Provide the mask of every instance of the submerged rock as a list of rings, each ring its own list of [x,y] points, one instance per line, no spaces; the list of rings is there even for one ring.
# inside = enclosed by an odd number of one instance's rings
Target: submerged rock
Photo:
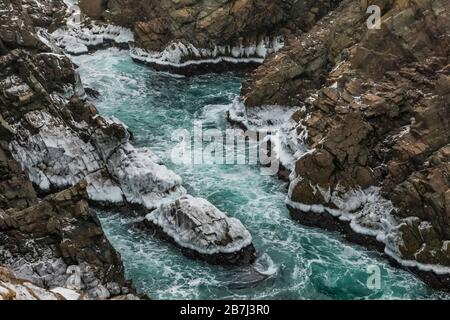
[[[170,240],[181,248],[182,252],[187,256],[193,258],[201,259],[213,264],[240,265],[252,263],[256,257],[256,253],[252,243],[252,237],[248,231],[238,219],[228,217],[222,212],[211,204],[207,200],[190,196],[184,196],[171,203],[165,204],[158,209],[147,215],[145,220],[145,224],[156,232],[161,236]]]

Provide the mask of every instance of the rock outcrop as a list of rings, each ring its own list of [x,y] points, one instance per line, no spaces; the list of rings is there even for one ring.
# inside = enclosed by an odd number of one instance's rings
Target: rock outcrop
[[[83,101],[84,90],[71,62],[46,36],[50,28],[57,28],[63,24],[66,8],[62,1],[6,1],[0,3],[0,123],[0,265],[7,267],[14,275],[7,274],[3,269],[0,281],[0,296],[4,299],[26,299],[63,298],[69,289],[75,292],[70,297],[88,299],[122,297],[135,291],[125,279],[121,258],[106,238],[95,214],[88,206],[88,200],[108,188],[108,195],[119,189],[141,205],[156,201],[168,193],[177,191],[175,186],[169,191],[145,170],[139,170],[141,165],[153,164],[156,171],[155,157],[149,155],[147,151],[134,149],[130,143],[130,135],[123,125],[111,122],[99,116],[94,107]],[[176,185],[181,180],[161,165],[164,173],[172,174]],[[114,173],[109,173],[107,162],[115,169]],[[93,174],[101,175],[103,179],[94,179]],[[118,187],[119,183],[126,184],[127,188]],[[140,192],[149,186],[148,193]],[[134,193],[140,187],[139,196]]]
[[[121,294],[123,289],[127,294],[130,290],[124,278],[122,262],[119,255],[110,244],[103,233],[101,226],[94,213],[90,210],[86,199],[85,184],[81,183],[77,186],[49,196],[36,204],[21,210],[13,208],[0,212],[0,264],[9,267],[16,275],[40,287],[50,289],[68,286],[92,298],[107,298]],[[120,288],[115,291],[106,288]]]
[[[187,74],[235,69],[242,70],[243,66],[253,67],[261,62],[271,53],[279,50],[283,44],[283,39],[287,39],[300,30],[307,30],[316,21],[334,7],[338,1],[331,0],[311,1],[271,1],[267,0],[215,1],[206,0],[196,1],[153,1],[131,0],[80,0],[80,6],[83,12],[92,18],[106,22],[131,28],[136,36],[136,48],[131,49],[134,60],[148,64],[159,70],[167,70],[178,73]]]
[[[450,186],[448,153],[450,138],[449,75],[449,54],[450,6],[448,1],[386,1],[372,2],[380,7],[382,13],[380,29],[368,29],[366,7],[358,1],[343,1],[339,7],[321,20],[309,31],[269,58],[251,76],[242,88],[242,98],[248,111],[262,106],[281,105],[301,108],[291,118],[298,124],[291,128],[291,139],[309,151],[297,153],[290,187],[288,205],[294,217],[306,224],[340,230],[346,233],[350,240],[380,248],[399,263],[417,273],[429,283],[438,288],[450,290],[449,213],[449,200]]]
[[[82,15],[79,7],[75,5],[67,8],[65,16],[64,23],[54,31],[48,30],[48,32],[42,31],[42,37],[53,41],[68,53],[75,55],[85,54],[90,52],[96,50],[113,46],[128,50],[130,44],[134,41],[134,34],[130,29],[117,25],[98,23]],[[88,8],[92,10],[90,6]]]
[[[36,285],[26,280],[16,278],[11,271],[4,267],[0,267],[0,300],[47,300],[45,301],[54,300],[90,300],[90,297],[77,290],[64,287],[57,287],[50,290]],[[112,298],[112,300],[139,300],[139,297],[133,294],[126,294],[128,295],[123,295]]]
[[[126,209],[146,213],[171,203],[186,193],[180,177],[166,168],[149,149],[133,147],[132,135],[126,126],[117,120],[108,119],[99,115],[94,105],[87,102],[84,88],[72,62],[57,45],[83,54],[98,45],[108,45],[110,39],[120,43],[120,39],[109,37],[109,31],[122,30],[118,27],[86,27],[59,1],[53,1],[60,20],[56,23],[40,1],[23,1],[0,3],[0,8],[8,18],[0,28],[1,49],[0,64],[0,206],[0,262],[22,278],[44,288],[60,287],[68,281],[76,282],[77,290],[82,290],[81,297],[107,298],[125,294],[130,290],[124,279],[122,260],[108,242],[94,213],[89,209],[88,202],[98,206]],[[230,228],[230,243],[223,244],[224,256],[214,259],[218,263],[250,263],[254,254],[249,233],[239,222],[228,218],[213,207],[210,211],[225,222],[224,228]],[[198,230],[191,224],[193,234],[208,236],[208,227]],[[28,2],[33,3],[34,19],[28,19]],[[195,257],[211,261],[213,256],[203,252]],[[71,37],[78,31],[93,38]],[[243,241],[246,245],[232,252],[230,246],[240,246]],[[38,18],[49,19],[48,23],[40,23]],[[195,246],[198,238],[187,239]],[[50,28],[57,29],[52,34]]]
[[[206,200],[189,196],[184,196],[171,203],[163,205],[146,216],[145,225],[152,229],[162,237],[168,239],[177,245],[186,256],[207,261],[214,264],[237,265],[251,264],[256,258],[256,252],[252,244],[252,238],[250,234],[239,220],[228,217]]]
[[[94,106],[84,101],[85,93],[81,82],[70,59],[61,53],[46,35],[47,29],[39,29],[51,25],[42,23],[36,24],[27,15],[27,10],[22,9],[26,2],[3,4],[9,18],[0,28],[0,34],[5,52],[0,57],[0,105],[1,127],[6,136],[2,139],[13,156],[27,172],[40,193],[59,191],[75,185],[82,179],[86,179],[88,183],[88,193],[91,200],[108,204],[120,204],[129,203],[143,206],[148,209],[156,208],[165,197],[178,197],[185,192],[181,185],[181,178],[165,168],[149,150],[134,148],[131,143],[131,135],[123,124],[101,117]],[[46,8],[34,13],[37,17],[48,18]],[[24,42],[29,37],[33,38],[33,42]],[[60,10],[64,5],[57,6],[55,1],[54,6]],[[22,19],[16,25],[15,18]],[[18,28],[21,23],[26,28]]]

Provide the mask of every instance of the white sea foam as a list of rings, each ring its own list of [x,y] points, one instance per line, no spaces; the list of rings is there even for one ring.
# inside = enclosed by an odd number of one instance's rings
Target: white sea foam
[[[264,141],[269,140],[272,144],[273,149],[281,164],[289,170],[293,171],[295,167],[295,163],[302,155],[308,151],[307,142],[308,133],[306,128],[302,123],[298,123],[292,119],[293,114],[302,109],[298,107],[270,106],[265,106],[246,108],[241,99],[236,98],[230,106],[228,110],[228,116],[231,121],[238,123],[249,130],[270,133]]]

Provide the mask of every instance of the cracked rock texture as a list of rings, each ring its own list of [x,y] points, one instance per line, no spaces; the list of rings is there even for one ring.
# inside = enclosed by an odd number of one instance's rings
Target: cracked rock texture
[[[145,224],[169,239],[182,249],[183,253],[190,257],[204,259],[212,263],[217,264],[242,265],[252,263],[256,258],[256,251],[252,244],[252,238],[250,234],[240,221],[236,219],[228,217],[222,212],[211,204],[207,200],[190,196],[184,196],[171,203],[166,204],[146,216]]]
[[[0,3],[0,115],[0,267],[0,299],[102,299],[118,297],[125,298],[134,290],[124,277],[122,259],[106,238],[100,224],[93,211],[89,208],[86,178],[89,172],[101,172],[106,166],[100,150],[105,144],[90,142],[91,135],[100,136],[102,132],[115,125],[98,116],[95,108],[78,98],[84,91],[71,61],[42,36],[40,31],[58,27],[65,15],[66,7],[62,1],[15,1],[5,0]],[[118,136],[127,130],[120,126]],[[118,149],[122,146],[116,139]],[[95,122],[104,124],[95,127]],[[135,180],[140,178],[134,173]],[[158,192],[163,192],[159,186]]]
[[[243,86],[242,97],[247,109],[264,106],[279,105],[304,108],[291,117],[299,124],[296,129],[298,138],[310,151],[297,158],[290,189],[289,207],[298,219],[313,225],[322,225],[321,220],[325,217],[318,212],[329,212],[337,216],[350,216],[353,231],[362,232],[355,225],[363,211],[364,203],[344,209],[336,199],[351,199],[349,192],[379,188],[381,198],[392,202],[392,209],[388,224],[377,211],[371,213],[369,220],[384,232],[365,227],[364,232],[378,237],[391,255],[421,269],[445,274],[433,285],[449,290],[450,278],[445,270],[450,267],[449,234],[450,220],[450,178],[449,174],[450,118],[450,80],[449,55],[450,5],[448,1],[395,1],[374,1],[382,10],[382,23],[380,29],[369,30],[366,26],[367,13],[364,1],[343,1],[339,7],[320,20],[310,31],[297,37],[275,55],[270,56],[263,65],[253,72]]]
[[[4,267],[0,267],[0,300],[47,300],[45,301],[54,300],[89,300],[90,298],[79,291],[63,287],[57,287],[49,290],[36,285],[26,280],[16,278],[12,272]],[[139,298],[131,293],[126,295],[122,295],[112,298],[112,300],[138,300]]]
[[[186,194],[180,177],[165,167],[149,149],[133,147],[132,135],[124,124],[99,115],[94,105],[87,102],[84,88],[72,62],[53,42],[49,32],[65,23],[67,7],[60,1],[10,1],[0,2],[1,19],[0,33],[0,266],[6,266],[19,280],[10,277],[0,284],[2,298],[42,298],[33,294],[33,290],[49,290],[48,299],[67,295],[75,299],[106,299],[110,298],[129,299],[134,291],[130,283],[125,280],[121,258],[108,241],[94,212],[89,208],[88,201],[101,206],[149,212]],[[21,281],[27,281],[37,287],[30,288]],[[241,224],[243,236],[250,236]],[[8,283],[14,282],[18,285],[12,288]]]
[[[211,0],[163,1],[122,0],[80,0],[81,10],[91,17],[97,19],[102,18],[107,21],[132,28],[135,33],[138,46],[149,50],[160,51],[170,43],[175,40],[188,42],[199,48],[210,48],[216,45],[232,45],[241,44],[245,46],[257,43],[264,37],[272,37],[290,33],[295,30],[308,28],[315,21],[327,12],[334,6],[337,1],[330,0],[310,1],[232,0],[217,1]]]

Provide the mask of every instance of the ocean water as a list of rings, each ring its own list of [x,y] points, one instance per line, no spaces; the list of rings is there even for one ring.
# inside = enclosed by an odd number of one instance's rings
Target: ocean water
[[[164,160],[167,166],[182,176],[186,189],[193,195],[205,198],[230,216],[238,217],[252,234],[259,258],[253,267],[221,267],[187,259],[173,246],[135,229],[133,220],[112,212],[98,212],[109,240],[122,255],[128,276],[139,290],[146,293],[154,299],[415,299],[448,298],[432,290],[411,274],[391,267],[379,254],[345,242],[338,234],[304,227],[290,219],[284,203],[288,185],[274,177],[262,176],[257,166],[247,165],[175,165],[170,158],[170,152],[178,142],[171,140],[172,133],[179,128],[192,131],[194,122],[200,120],[206,128],[224,129],[228,127],[226,119],[226,110],[239,92],[243,78],[235,75],[207,75],[190,78],[177,78],[134,63],[126,51],[107,49],[88,55],[73,57],[85,85],[98,90],[102,97],[94,102],[102,114],[116,117],[127,125],[134,132],[136,145],[149,147]],[[374,270],[380,271],[381,279],[379,286],[370,285]]]

